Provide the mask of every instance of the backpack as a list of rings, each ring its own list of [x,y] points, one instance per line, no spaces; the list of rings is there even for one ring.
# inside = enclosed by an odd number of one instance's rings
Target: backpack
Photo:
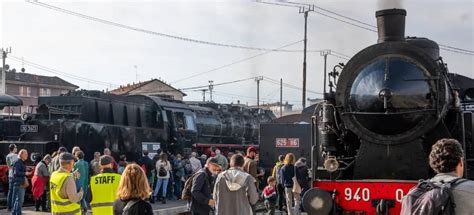
[[[458,178],[446,183],[441,180],[441,184],[432,182],[428,180],[421,180],[415,187],[411,189],[408,193],[402,200],[402,204],[401,215],[413,215],[411,214],[419,215],[423,214],[444,215],[454,215],[456,206],[452,195],[451,188],[452,187],[466,180],[466,179]]]
[[[167,175],[167,172],[165,168],[163,168],[165,167],[161,165],[158,172],[158,176],[163,177]]]
[[[185,182],[183,190],[182,189],[181,199],[187,201],[191,201],[192,199],[191,189],[192,189],[193,180],[200,172],[198,171],[189,177]]]
[[[276,177],[275,177],[278,184],[284,185],[283,184],[283,176],[282,169],[284,168],[281,168],[285,165],[281,164],[283,165],[277,166],[276,173],[275,172]]]
[[[134,200],[129,200],[126,204],[122,211],[122,215],[132,215],[131,210],[131,209],[134,205],[140,201],[139,199],[132,199]]]

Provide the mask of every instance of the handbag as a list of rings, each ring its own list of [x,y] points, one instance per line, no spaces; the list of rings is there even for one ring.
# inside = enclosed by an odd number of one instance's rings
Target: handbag
[[[298,182],[298,181],[296,177],[296,166],[295,168],[295,176],[292,178],[293,182],[293,187],[292,192],[295,193],[300,193],[302,192],[301,187]]]
[[[25,176],[24,181],[20,186],[21,188],[25,188],[29,187],[29,183],[27,178]]]

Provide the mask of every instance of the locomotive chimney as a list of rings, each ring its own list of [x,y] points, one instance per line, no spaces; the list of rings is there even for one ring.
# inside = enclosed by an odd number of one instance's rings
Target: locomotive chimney
[[[386,9],[384,10],[380,10],[376,12],[377,23],[378,33],[378,43],[390,41],[405,41],[405,22],[406,10],[402,9]]]

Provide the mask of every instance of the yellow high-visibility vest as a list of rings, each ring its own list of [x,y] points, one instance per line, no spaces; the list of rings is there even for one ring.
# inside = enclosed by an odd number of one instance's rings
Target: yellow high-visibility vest
[[[94,215],[113,215],[113,204],[116,199],[117,190],[120,182],[121,175],[114,173],[101,173],[97,175],[92,177],[91,176],[90,184],[92,195],[92,200],[90,204],[92,211]]]
[[[59,193],[65,181],[68,177],[72,177],[71,173],[55,171],[51,174],[49,186],[50,186],[51,209],[52,214],[57,215],[55,214],[62,215],[81,215],[81,208],[79,204],[69,201],[69,199],[64,199],[60,197]]]

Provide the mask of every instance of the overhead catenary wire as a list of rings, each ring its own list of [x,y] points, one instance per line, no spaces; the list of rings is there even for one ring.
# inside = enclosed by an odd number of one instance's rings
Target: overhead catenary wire
[[[224,47],[244,49],[260,51],[265,51],[270,49],[264,48],[237,45],[220,43],[208,41],[201,40],[179,36],[163,33],[148,30],[122,24],[98,18],[82,14],[61,8],[44,3],[43,2],[27,0],[27,2],[43,7],[53,10],[97,22],[131,30],[159,36],[191,42]],[[376,28],[376,26],[369,24],[353,18],[348,17],[330,10],[311,4],[315,7],[321,10],[326,12],[343,18],[351,21],[365,25],[369,27]],[[463,54],[470,55],[474,55],[474,51],[458,48],[451,46],[439,44],[442,50]],[[369,31],[376,32],[376,30],[367,27],[352,23],[336,17],[316,11],[311,11],[319,14],[338,21],[364,29]],[[272,3],[270,2],[256,1],[261,3],[272,4],[283,6],[294,7],[298,6],[284,4]],[[293,4],[305,6],[310,5],[298,2],[284,1],[283,3]],[[277,50],[280,52],[301,52],[304,50]],[[322,50],[308,50],[308,52],[319,52]]]
[[[119,85],[107,82],[100,81],[80,76],[68,73],[39,64],[10,54],[8,58],[17,62],[23,63],[27,65],[43,71],[69,78],[80,81],[108,87],[118,87]]]
[[[266,76],[262,76],[264,77],[263,80],[276,85],[280,85],[280,81],[278,80],[276,80]],[[283,82],[283,87],[291,88],[294,89],[298,90],[302,90],[302,88],[297,86],[293,85]],[[307,92],[320,95],[323,95],[323,93],[310,90],[307,90]]]
[[[204,74],[218,70],[239,63],[249,60],[253,58],[261,56],[270,52],[302,52],[302,50],[288,50],[284,48],[292,45],[302,41],[302,40],[274,49],[252,47],[246,46],[235,45],[212,42],[194,39],[163,33],[153,31],[135,27],[114,22],[86,15],[69,10],[68,10],[48,4],[38,1],[27,1],[27,2],[46,8],[78,17],[93,21],[126,29],[140,32],[157,36],[167,37],[168,38],[204,44],[211,45],[234,48],[247,49],[257,51],[265,51],[265,53],[258,54],[247,58],[242,59],[237,61],[217,68],[184,78],[170,82],[175,83],[195,77]],[[315,52],[319,53],[324,50],[309,50],[306,52]],[[337,51],[331,50],[332,52],[337,53],[343,56],[348,57],[348,56]],[[334,56],[345,60],[349,59],[340,56],[334,55]]]
[[[206,71],[202,72],[183,78],[173,81],[170,83],[175,83],[179,82],[199,76],[205,74],[219,70],[233,65],[247,61],[260,56],[265,55],[274,51],[277,50],[302,42],[304,40],[299,40],[294,42],[293,42],[279,47],[275,49],[273,49],[254,55],[226,64]]]
[[[242,49],[257,51],[267,51],[290,52],[303,52],[303,50],[292,50],[282,49],[276,50],[268,48],[256,47],[240,45],[222,43],[218,42],[208,41],[202,40],[186,37],[165,33],[154,31],[132,26],[123,24],[116,22],[103,19],[80,13],[55,6],[38,1],[27,0],[27,2],[38,6],[66,14],[96,22],[120,28],[129,30],[143,33],[155,36],[163,37],[167,38],[206,45],[217,46],[222,47]],[[309,52],[319,52],[322,50],[312,50]]]
[[[377,26],[358,20],[341,14],[321,7],[313,4],[307,4],[298,2],[286,1],[282,1],[282,3],[288,3],[286,4],[276,4],[280,6],[295,7],[295,5],[306,6],[310,6],[335,15],[351,21],[359,23],[367,26],[371,28],[369,28],[355,24],[329,16],[326,14],[316,11],[311,11],[319,14],[345,23],[349,24],[369,31],[376,32],[378,31],[376,30]],[[441,50],[462,54],[474,56],[474,51],[455,47],[438,43],[438,46],[439,44]],[[292,5],[287,5],[290,4]]]

